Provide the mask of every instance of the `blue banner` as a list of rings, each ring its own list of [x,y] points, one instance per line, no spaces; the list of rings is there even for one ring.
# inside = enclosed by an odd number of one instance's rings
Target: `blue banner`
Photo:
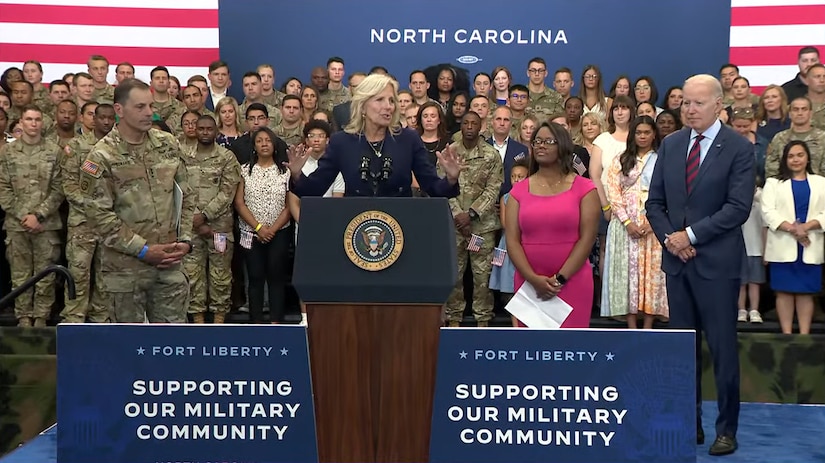
[[[65,463],[241,462],[246,463],[317,462],[315,423],[308,357],[306,329],[300,326],[106,325],[59,325],[57,329],[58,357],[58,461]]]
[[[325,65],[330,56],[343,57],[347,75],[357,71],[368,72],[372,66],[383,65],[407,89],[410,71],[447,62],[468,71],[471,79],[478,72],[491,73],[496,66],[507,66],[513,74],[513,83],[526,84],[528,60],[536,56],[545,58],[549,75],[545,82],[551,87],[556,69],[564,66],[572,69],[575,84],[571,93],[578,94],[584,65],[595,64],[602,69],[605,91],[619,74],[628,74],[633,78],[648,74],[655,79],[661,98],[669,86],[682,84],[687,77],[699,73],[718,74],[719,66],[729,61],[730,2],[717,0],[664,1],[658,0],[635,0],[631,2],[611,0],[526,0],[515,3],[491,0],[424,2],[390,2],[382,0],[360,0],[356,3],[321,0],[285,1],[257,0],[220,0],[220,55],[231,66],[232,92],[242,97],[240,76],[265,62],[274,66],[279,87],[292,75],[309,84],[311,68]]]
[[[692,463],[696,460],[695,334],[690,331],[477,329],[442,329],[440,343],[430,451],[432,463],[494,462],[615,463],[646,462]]]

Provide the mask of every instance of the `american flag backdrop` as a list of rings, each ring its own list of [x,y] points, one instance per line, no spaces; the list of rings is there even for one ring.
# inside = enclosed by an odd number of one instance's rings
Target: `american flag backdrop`
[[[739,66],[741,75],[747,77],[755,93],[760,93],[765,86],[772,84],[781,84],[793,78],[799,71],[796,63],[799,49],[805,46],[815,46],[825,55],[825,0],[731,0],[730,62]]]
[[[111,61],[109,82],[114,82],[114,65],[122,61],[128,61],[136,65],[137,78],[148,79],[148,70],[159,64],[166,65],[182,82],[194,74],[205,74],[208,63],[219,57],[219,0],[0,0],[0,70],[13,66],[20,67],[26,59],[35,59],[43,62],[45,82],[60,78],[67,72],[85,70],[87,58],[92,54],[102,54]],[[756,92],[769,84],[786,82],[796,74],[797,53],[800,47],[810,45],[825,51],[825,0],[729,0],[731,4],[730,61],[740,66],[742,76],[748,77]]]
[[[62,78],[65,73],[86,71],[86,63],[90,55],[97,54],[105,56],[110,62],[109,82],[115,82],[115,65],[126,60],[135,66],[137,77],[148,81],[150,69],[158,65],[164,65],[184,83],[192,74],[206,75],[208,64],[219,57],[218,0],[0,0],[0,71],[12,66],[20,68],[25,60],[34,59],[42,63],[44,70],[43,83]]]

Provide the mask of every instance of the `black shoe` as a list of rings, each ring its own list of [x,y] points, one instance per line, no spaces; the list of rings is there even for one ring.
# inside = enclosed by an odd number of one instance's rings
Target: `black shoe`
[[[705,441],[705,437],[704,432],[702,426],[698,424],[697,427],[697,445],[703,445]]]
[[[736,439],[734,437],[726,436],[717,436],[714,442],[711,446],[709,450],[709,454],[714,456],[718,456],[731,454],[735,452],[738,447]]]

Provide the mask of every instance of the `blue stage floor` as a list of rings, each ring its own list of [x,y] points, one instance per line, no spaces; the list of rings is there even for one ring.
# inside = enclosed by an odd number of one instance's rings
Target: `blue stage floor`
[[[707,450],[715,437],[712,430],[716,415],[715,403],[705,402],[704,407],[705,432],[707,437],[705,445],[697,448],[697,462],[734,463],[804,463],[825,462],[825,442],[822,435],[825,428],[825,405],[792,405],[749,403],[742,404],[738,440],[741,447],[735,454],[721,458],[708,456]],[[57,463],[56,454],[56,425],[26,445],[0,459],[0,463]]]

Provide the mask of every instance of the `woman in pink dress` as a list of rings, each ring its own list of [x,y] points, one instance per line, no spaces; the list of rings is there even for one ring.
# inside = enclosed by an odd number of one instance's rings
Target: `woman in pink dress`
[[[507,249],[516,270],[514,287],[516,291],[526,282],[534,287],[539,298],[559,297],[574,309],[562,324],[560,328],[588,328],[593,300],[593,277],[588,258],[596,239],[601,211],[598,195],[592,182],[576,174],[573,168],[573,144],[569,134],[562,126],[554,123],[543,123],[533,134],[531,142],[532,149],[529,178],[513,186],[506,210]]]

